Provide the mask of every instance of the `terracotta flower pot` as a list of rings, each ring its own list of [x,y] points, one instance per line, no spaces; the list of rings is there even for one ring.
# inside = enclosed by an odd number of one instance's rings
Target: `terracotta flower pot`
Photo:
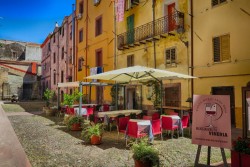
[[[135,160],[134,158],[135,166],[136,167],[152,167],[152,166],[150,161],[146,161],[144,162],[139,160]]]
[[[80,123],[76,123],[72,125],[71,128],[72,131],[80,131],[81,129],[81,124]]]
[[[96,145],[101,144],[102,137],[100,136],[93,135],[92,134],[91,139],[90,141],[92,145]]]

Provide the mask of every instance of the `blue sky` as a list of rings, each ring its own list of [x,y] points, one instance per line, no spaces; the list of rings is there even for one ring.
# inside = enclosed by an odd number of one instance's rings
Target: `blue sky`
[[[69,16],[72,12],[72,4],[75,4],[75,0],[0,0],[0,39],[13,40],[28,42],[32,42],[41,44],[45,39],[49,33],[53,31],[56,21],[60,25],[63,20],[64,16]]]

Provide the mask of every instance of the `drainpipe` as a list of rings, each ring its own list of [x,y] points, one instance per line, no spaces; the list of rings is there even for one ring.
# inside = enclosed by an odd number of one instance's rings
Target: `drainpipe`
[[[155,35],[155,0],[152,0],[152,4],[153,16],[153,38]],[[153,41],[154,56],[154,68],[156,68],[156,44],[154,40]]]
[[[76,58],[75,51],[76,51],[75,48],[76,50],[75,45],[75,7],[73,3],[72,5],[72,51],[71,55],[72,53],[73,68],[73,73],[74,75],[72,77],[72,81],[76,81],[76,65],[75,60],[76,62],[75,58],[76,60],[75,56]]]
[[[116,64],[117,66],[116,60],[117,62],[116,57],[117,59],[116,54],[116,49],[117,45],[116,44],[117,39],[116,30],[117,32],[116,27],[116,1],[114,1],[114,69],[116,69]]]
[[[87,16],[86,21],[86,54],[85,69],[85,77],[89,76],[87,75],[88,71],[87,73],[88,67],[88,18],[89,20],[88,16],[89,18],[88,13],[88,0],[85,2],[87,3],[86,6],[86,18]],[[87,89],[85,89],[86,95],[87,93]]]
[[[68,71],[68,56],[69,50],[68,52],[69,49],[67,45],[68,43],[68,36],[69,32],[69,28],[68,24],[69,26],[68,22],[69,24],[68,19],[70,18],[67,18],[67,20],[65,24],[67,24],[66,28],[67,26],[67,30],[65,34],[66,40],[65,51],[66,49],[66,55],[64,56],[66,59],[66,67],[65,76],[66,74],[65,80],[67,83]],[[68,88],[66,88],[66,92],[68,93]]]
[[[193,71],[194,67],[193,66],[194,62],[193,55],[193,0],[191,0],[191,76],[193,76]],[[191,96],[193,99],[194,88],[193,77],[191,80]]]

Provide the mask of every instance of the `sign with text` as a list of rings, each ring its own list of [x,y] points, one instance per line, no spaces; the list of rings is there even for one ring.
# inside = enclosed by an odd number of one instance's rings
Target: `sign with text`
[[[230,95],[194,95],[193,100],[192,134],[192,144],[204,145],[209,146],[222,148],[226,148],[231,149],[231,135],[230,102]]]

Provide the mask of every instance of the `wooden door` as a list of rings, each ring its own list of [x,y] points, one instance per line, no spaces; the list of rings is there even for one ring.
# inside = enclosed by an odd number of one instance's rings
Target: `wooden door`
[[[134,15],[131,15],[127,17],[127,38],[128,44],[133,44],[134,42]]]
[[[165,103],[163,103],[167,106],[170,106],[177,107],[181,106],[181,85],[180,83],[176,83],[174,84],[170,84],[166,86],[164,90],[165,90],[165,95],[164,100],[165,98]]]
[[[167,7],[168,21],[168,32],[172,31],[174,30],[176,25],[175,16],[175,3],[171,3],[173,4],[169,4]]]
[[[231,111],[230,110],[231,114],[231,125],[235,126],[235,107],[234,92],[234,87],[230,86],[225,86],[221,87],[212,87],[212,95],[230,95],[230,109]]]
[[[135,98],[135,89],[134,88],[130,88],[128,89],[127,90],[127,109],[136,109],[135,102],[136,104],[135,100],[136,96]]]

